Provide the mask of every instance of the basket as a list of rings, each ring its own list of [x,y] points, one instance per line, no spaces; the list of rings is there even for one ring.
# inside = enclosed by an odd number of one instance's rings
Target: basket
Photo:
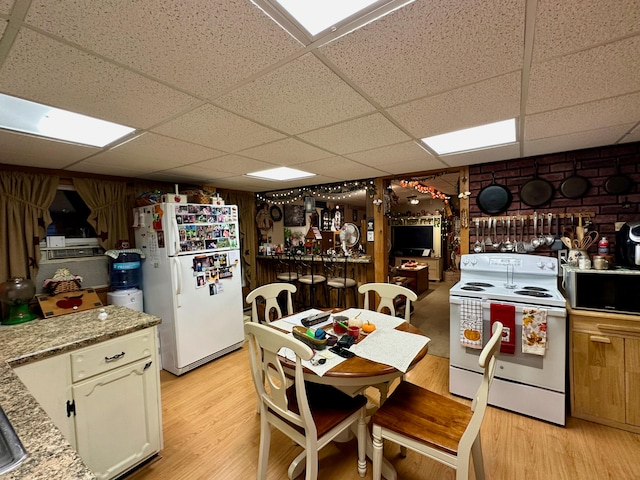
[[[211,204],[211,194],[207,192],[200,190],[190,190],[183,193],[187,193],[188,202],[190,203],[207,204]]]
[[[47,284],[46,289],[49,294],[56,295],[61,293],[72,292],[77,291],[81,289],[81,281],[77,279],[73,280],[68,280],[52,281]]]

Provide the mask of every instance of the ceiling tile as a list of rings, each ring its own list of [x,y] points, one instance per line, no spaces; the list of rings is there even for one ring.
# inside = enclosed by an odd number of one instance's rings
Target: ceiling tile
[[[363,98],[312,54],[308,54],[216,100],[216,103],[235,112],[291,134],[307,131],[355,117],[373,111],[373,106]]]
[[[149,171],[156,171],[192,163],[225,155],[225,153],[217,150],[150,133],[145,133],[113,149],[98,154],[91,158],[91,162],[95,164],[121,166],[133,165],[137,168],[143,168]]]
[[[0,20],[0,38],[1,38],[8,24],[7,22],[1,19]]]
[[[634,34],[640,33],[640,3],[636,0],[566,0],[537,2],[537,6],[533,55],[534,64],[547,59],[591,47]]]
[[[282,134],[219,108],[207,104],[158,127],[151,129],[157,133],[222,150],[226,152],[234,152],[283,138]]]
[[[52,2],[48,0],[33,0],[26,19],[28,23],[177,87],[211,98],[223,90],[290,55],[303,47],[248,0],[227,0],[223,1],[195,0],[176,2],[160,2],[156,0],[138,0],[134,2],[107,0],[88,2],[81,0],[66,0],[62,2]]]
[[[412,133],[415,137],[420,138],[485,124],[520,116],[520,101],[521,77],[519,72],[514,72],[447,92],[418,100],[388,109],[389,114]]]
[[[531,72],[526,110],[528,114],[550,110],[638,91],[639,87],[638,74],[640,70],[640,36],[631,38],[563,57],[553,59],[532,67]]]
[[[14,0],[0,0],[0,13],[5,14],[9,14],[14,3]]]
[[[625,124],[612,127],[586,131],[528,141],[524,142],[524,156],[533,156],[565,151],[569,151],[606,145],[611,145],[616,143],[621,138],[632,128],[633,124]]]
[[[346,157],[363,164],[376,168],[389,174],[393,174],[415,172],[422,172],[447,167],[442,162],[434,157],[414,142],[413,141],[361,152],[345,155]]]
[[[295,167],[300,169],[328,177],[334,179],[331,181],[350,180],[354,180],[384,176],[386,172],[376,169],[369,165],[356,162],[343,157],[336,156],[318,161],[298,165]]]
[[[167,117],[194,106],[198,103],[196,99],[124,69],[113,65],[22,27],[6,60],[0,69],[0,91],[19,97],[134,127],[148,127]]]
[[[620,143],[624,143],[640,141],[640,126],[635,126],[637,127],[633,130],[622,139],[621,138]]]
[[[0,130],[0,163],[41,168],[56,169],[61,169],[99,151],[92,147],[48,140],[43,138]]]
[[[114,166],[101,164],[92,163],[89,159],[75,164],[65,169],[66,170],[76,172],[81,172],[93,174],[109,175],[127,177],[146,178],[143,176],[150,171],[146,168],[139,168],[135,165]]]
[[[315,160],[332,156],[332,154],[293,138],[287,138],[278,141],[262,145],[244,150],[240,153],[245,156],[285,166],[297,163]]]
[[[237,155],[227,155],[225,156],[203,161],[191,166],[198,168],[202,168],[210,170],[212,177],[216,177],[219,172],[237,174],[244,174],[273,168],[275,166],[269,163]]]
[[[378,113],[299,135],[297,136],[327,150],[341,154],[346,154],[405,141],[410,138],[382,115]]]
[[[371,24],[343,37],[320,50],[366,92],[384,107],[444,91],[518,69],[522,67],[525,0],[505,0],[498,2],[453,2],[449,0],[418,0]]]
[[[606,127],[634,123],[640,120],[640,93],[589,103],[538,114],[526,116],[525,140],[532,140],[551,137],[566,134],[571,134]]]
[[[442,159],[449,167],[458,167],[483,163],[487,163],[510,159],[519,158],[520,143],[511,144],[474,151],[464,152],[443,156]]]

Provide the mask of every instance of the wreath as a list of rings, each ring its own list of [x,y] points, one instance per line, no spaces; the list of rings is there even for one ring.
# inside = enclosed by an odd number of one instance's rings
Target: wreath
[[[270,209],[270,213],[271,219],[275,222],[279,222],[282,218],[282,210],[276,205],[272,205]]]

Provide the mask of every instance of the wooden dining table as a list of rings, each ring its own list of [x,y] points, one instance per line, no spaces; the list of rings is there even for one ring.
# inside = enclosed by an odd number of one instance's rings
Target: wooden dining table
[[[356,355],[336,365],[321,376],[315,373],[310,369],[304,367],[304,377],[306,381],[332,386],[352,396],[360,394],[370,387],[378,389],[380,393],[379,405],[368,405],[367,417],[370,417],[387,398],[390,386],[393,381],[403,376],[403,372],[389,365],[369,360]],[[386,480],[397,480],[397,474],[392,464],[383,458],[382,475]],[[394,329],[417,335],[425,336],[419,329],[407,322],[403,321]],[[292,463],[294,467],[294,479],[304,470],[304,451]],[[411,362],[408,370],[414,367],[418,362],[424,358],[428,351],[428,342],[415,356]],[[285,357],[281,357],[282,366],[295,371],[295,362]],[[372,440],[370,435],[367,439],[367,457],[372,458]],[[332,313],[338,314],[342,310],[334,309]],[[324,327],[327,331],[331,332],[331,325]],[[363,340],[364,336],[361,334],[357,342]],[[275,326],[278,330],[285,331]]]

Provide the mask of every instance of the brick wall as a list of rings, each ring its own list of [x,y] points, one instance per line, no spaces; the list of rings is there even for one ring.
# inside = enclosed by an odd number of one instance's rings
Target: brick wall
[[[502,212],[499,216],[530,215],[535,212],[542,213],[594,212],[593,228],[609,239],[613,251],[615,236],[615,222],[640,221],[640,142],[581,150],[469,166],[470,197],[470,218],[487,217],[477,206],[476,197],[482,188],[492,183],[492,173],[495,173],[496,182],[509,188],[513,196],[513,201],[506,212]],[[554,194],[549,203],[533,209],[520,201],[520,187],[534,176],[534,167],[536,159],[538,164],[538,176],[550,182],[554,187]],[[584,197],[576,199],[564,198],[559,189],[563,181],[573,174],[574,158],[577,162],[577,174],[589,179],[590,187]],[[630,177],[634,183],[629,193],[625,195],[613,195],[606,192],[604,185],[608,177],[616,173],[616,159],[619,159],[620,172]],[[476,241],[475,224],[470,224],[470,245]],[[535,254],[550,254],[549,246],[536,249]],[[595,253],[597,248],[594,246],[589,249],[590,254]]]

